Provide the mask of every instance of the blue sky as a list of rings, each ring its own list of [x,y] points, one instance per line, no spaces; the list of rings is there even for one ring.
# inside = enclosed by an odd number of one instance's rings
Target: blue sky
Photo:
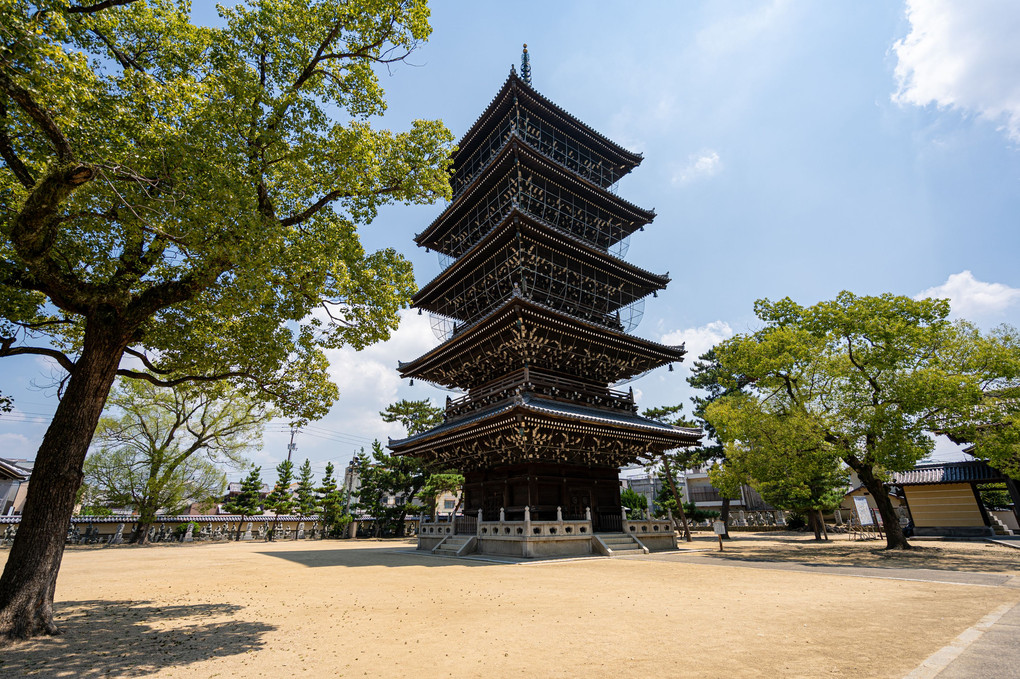
[[[987,327],[1002,323],[1020,324],[1020,52],[1020,2],[992,2],[683,2],[532,2],[497,3],[450,0],[433,3],[433,37],[423,48],[382,76],[390,107],[381,125],[404,130],[414,118],[441,118],[459,138],[496,93],[527,41],[535,88],[585,122],[646,158],[619,186],[620,196],[657,212],[656,220],[632,239],[628,260],[674,279],[668,289],[646,303],[644,320],[634,333],[669,343],[686,342],[693,356],[729,335],[755,329],[754,300],[789,296],[804,305],[831,298],[844,288],[858,293],[950,296],[955,313]],[[397,398],[445,398],[446,392],[397,379],[396,360],[410,360],[438,344],[426,317],[410,312],[392,340],[360,352],[333,350],[330,368],[342,395],[330,415],[297,436],[298,456],[321,470],[327,460],[346,465],[356,448],[375,437],[402,436],[401,428],[380,422],[376,412]],[[54,405],[52,390],[29,387],[49,382],[50,368],[35,358],[4,359],[0,390],[13,395],[23,416],[0,417],[0,455],[32,458]],[[395,246],[413,261],[420,286],[441,270],[436,256],[416,249],[411,239],[440,213],[440,206],[386,208],[362,233],[367,248]],[[634,383],[642,407],[687,401],[686,371],[662,368]],[[284,426],[272,426],[254,460],[269,468],[287,453]],[[195,2],[197,20],[212,23],[215,17],[208,4]]]

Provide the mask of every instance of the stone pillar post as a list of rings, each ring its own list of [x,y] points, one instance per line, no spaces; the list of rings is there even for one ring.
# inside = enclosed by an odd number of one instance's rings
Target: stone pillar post
[[[476,536],[479,537],[481,536],[482,523],[483,519],[483,511],[480,507],[477,513]]]

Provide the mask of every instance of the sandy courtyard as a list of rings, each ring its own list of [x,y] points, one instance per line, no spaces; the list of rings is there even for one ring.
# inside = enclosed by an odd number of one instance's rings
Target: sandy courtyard
[[[0,649],[0,676],[79,677],[153,676],[166,677],[596,677],[843,676],[900,677],[995,608],[1020,600],[1015,576],[1009,586],[960,585],[732,567],[742,551],[755,560],[772,551],[781,560],[882,566],[876,543],[851,548],[844,542],[829,557],[801,540],[761,538],[735,541],[727,547],[726,564],[708,551],[698,563],[685,563],[672,556],[552,561],[512,564],[457,560],[407,553],[412,543],[357,541],[222,544],[67,550],[57,588],[58,622],[67,634]],[[923,552],[911,566],[1015,574],[1020,563],[1020,549],[940,546]],[[709,538],[694,546],[712,547]]]

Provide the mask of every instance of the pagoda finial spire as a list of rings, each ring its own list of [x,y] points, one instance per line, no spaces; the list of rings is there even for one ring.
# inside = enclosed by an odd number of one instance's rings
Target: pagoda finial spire
[[[523,50],[521,60],[521,75],[524,82],[530,85],[531,83],[531,73],[530,60],[526,42],[523,46]]]

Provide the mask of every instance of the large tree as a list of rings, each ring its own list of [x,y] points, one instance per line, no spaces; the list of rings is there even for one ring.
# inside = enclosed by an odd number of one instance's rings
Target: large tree
[[[732,489],[740,484],[748,483],[772,506],[805,513],[817,539],[827,538],[822,511],[832,509],[840,503],[846,490],[848,476],[838,448],[829,442],[817,419],[806,415],[802,409],[794,406],[781,393],[762,401],[744,394],[735,394],[708,407],[708,411],[720,437],[727,441],[724,467],[716,462],[709,474],[713,484],[722,489]]]
[[[884,484],[887,472],[907,470],[934,449],[933,432],[948,419],[968,417],[983,400],[986,389],[1002,378],[999,361],[981,359],[986,352],[1017,351],[1017,346],[994,347],[972,325],[948,322],[949,305],[946,300],[917,300],[889,294],[866,298],[842,291],[834,300],[803,308],[788,298],[775,302],[759,299],[754,309],[765,326],[756,333],[736,336],[716,347],[725,385],[743,390],[720,398],[707,410],[706,417],[719,429],[725,412],[737,399],[752,398],[760,417],[745,419],[745,425],[757,420],[762,425],[756,436],[792,434],[788,442],[795,451],[804,447],[803,432],[811,431],[855,473],[877,502],[886,530],[888,548],[909,548]],[[781,427],[768,418],[794,417],[798,427]],[[754,438],[746,429],[741,436]]]
[[[401,60],[430,34],[425,0],[254,0],[221,10],[221,27],[193,26],[187,0],[77,2],[73,0],[0,0],[0,350],[0,356],[32,354],[47,357],[67,372],[60,403],[39,449],[21,526],[0,581],[0,637],[15,638],[57,632],[52,613],[53,591],[85,455],[116,375],[168,386],[191,380],[227,380],[276,405],[295,422],[325,414],[337,393],[325,376],[324,348],[364,346],[388,336],[415,287],[410,264],[391,249],[366,254],[356,233],[387,202],[430,202],[450,195],[447,172],[451,135],[439,121],[415,121],[408,132],[396,134],[371,126],[386,104],[375,70]]]
[[[107,402],[107,415],[100,419],[92,451],[84,465],[84,479],[112,506],[133,506],[140,516],[132,542],[144,543],[159,510],[172,513],[186,509],[189,503],[222,496],[226,484],[222,467],[240,469],[246,466],[245,452],[259,447],[263,424],[271,415],[258,400],[250,399],[238,390],[227,389],[218,383],[199,387],[182,384],[172,388],[162,388],[143,381],[125,380],[111,392]]]

